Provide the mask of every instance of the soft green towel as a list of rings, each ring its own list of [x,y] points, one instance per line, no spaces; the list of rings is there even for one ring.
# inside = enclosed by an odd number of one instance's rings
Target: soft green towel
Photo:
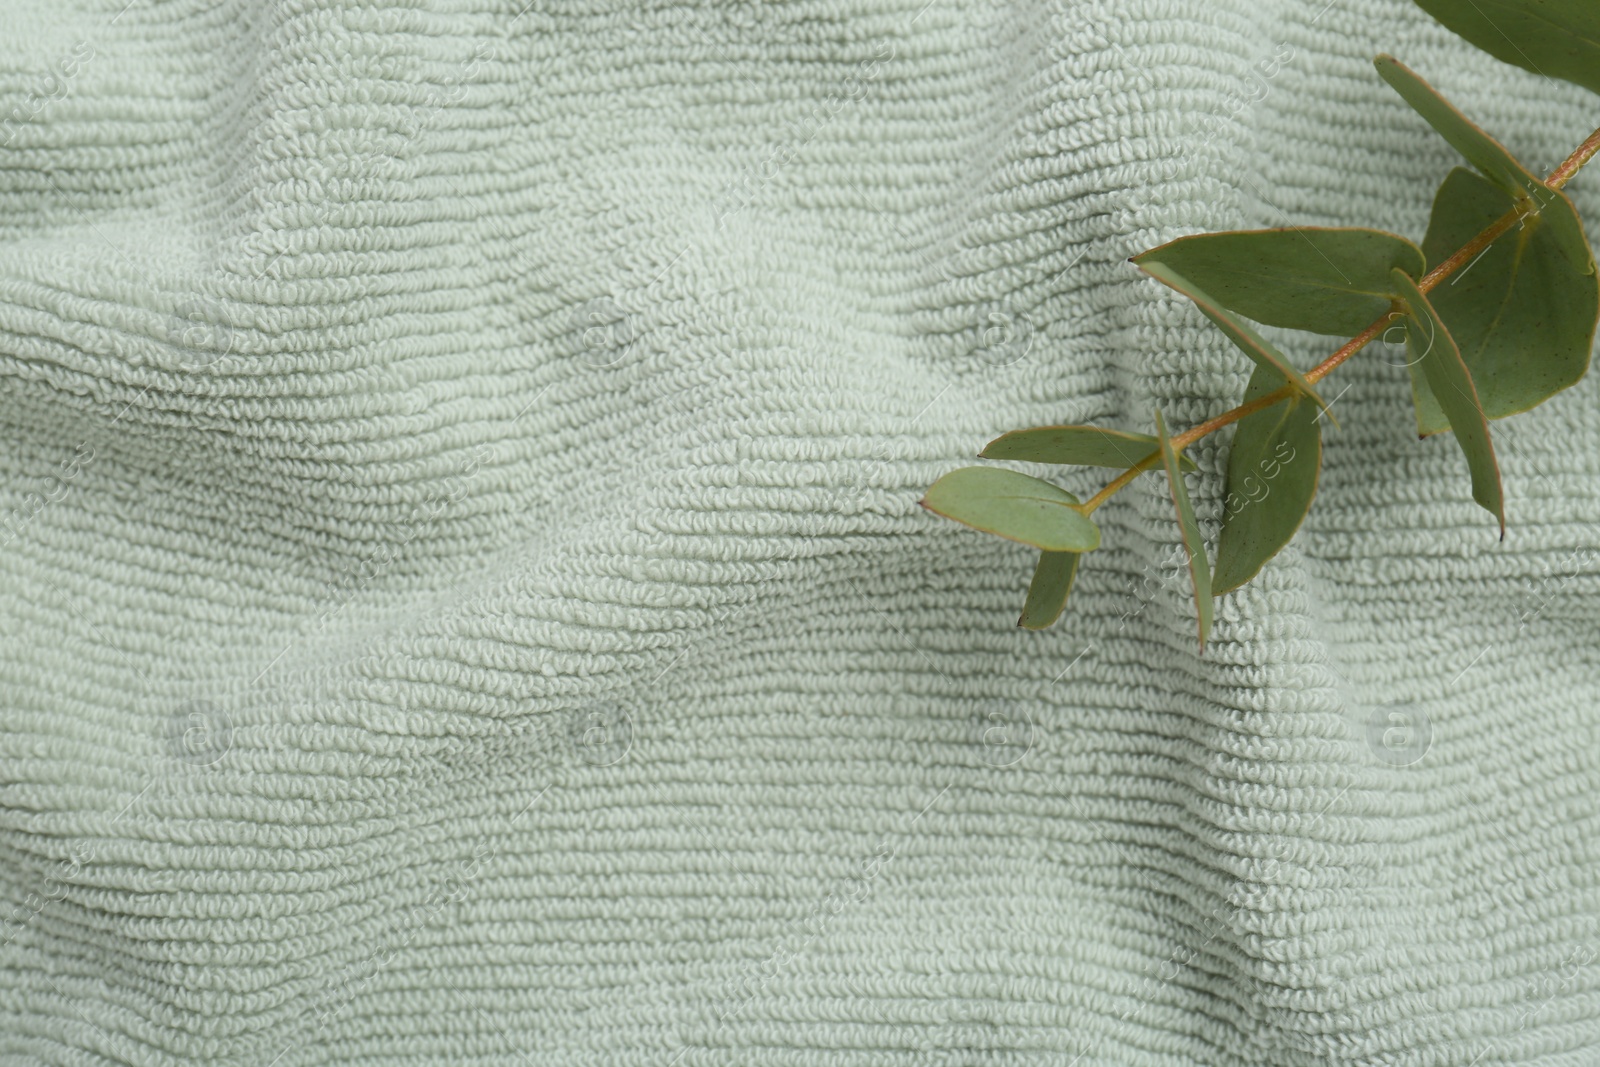
[[[1199,657],[1169,501],[1149,477],[1102,510],[1106,546],[1086,561],[1064,621],[1040,635],[1015,628],[1032,553],[918,510],[922,489],[1004,430],[1052,422],[1192,425],[1241,394],[1250,364],[1127,256],[1187,232],[1294,224],[1376,225],[1421,238],[1433,189],[1457,160],[1371,71],[1373,54],[1394,51],[1543,171],[1598,124],[1594,98],[1478,54],[1401,0],[1134,0],[1005,5],[977,0],[341,3],[336,0],[12,0],[0,42],[0,897],[0,1063],[1056,1065],[1600,1063],[1600,387],[1594,378],[1496,429],[1512,525],[1501,544],[1449,437],[1416,440],[1401,352],[1366,351],[1326,385],[1340,419],[1307,528],[1254,584],[1219,601],[1214,640]],[[1194,448],[1203,520],[1219,516],[1224,439]],[[1581,175],[1573,197],[1600,219],[1600,174]],[[1332,350],[1298,338],[1302,366]],[[1055,471],[1076,492],[1102,479]]]

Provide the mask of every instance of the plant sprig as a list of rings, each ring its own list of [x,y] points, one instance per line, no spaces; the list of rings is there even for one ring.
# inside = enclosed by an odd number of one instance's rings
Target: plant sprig
[[[1192,578],[1202,652],[1212,620],[1212,599],[1247,583],[1292,539],[1315,497],[1321,463],[1321,416],[1334,417],[1314,386],[1375,339],[1397,330],[1404,334],[1419,438],[1450,429],[1466,458],[1474,500],[1495,516],[1505,537],[1504,495],[1488,422],[1532,408],[1585,376],[1600,316],[1600,276],[1578,212],[1562,189],[1600,150],[1600,128],[1541,180],[1412,70],[1386,54],[1374,60],[1379,75],[1475,168],[1454,168],[1436,193],[1427,234],[1420,246],[1396,234],[1361,228],[1288,228],[1201,234],[1172,241],[1132,258],[1143,271],[1188,298],[1256,365],[1240,405],[1175,435],[1157,409],[1154,436],[1092,426],[1050,426],[1014,431],[991,442],[979,457],[1125,469],[1084,502],[1050,482],[998,467],[963,467],[937,480],[921,503],[936,514],[1041,549],[1019,625],[1042,630],[1060,617],[1083,553],[1099,547],[1100,535],[1090,516],[1142,473],[1161,468],[1166,476]],[[1420,7],[1470,42],[1499,58],[1600,91],[1600,7],[1584,0],[1417,0]],[[1196,469],[1182,450],[1235,422],[1215,566],[1210,565],[1182,473]],[[1303,374],[1252,323],[1352,339]],[[1432,296],[1442,280],[1461,273],[1454,283]]]

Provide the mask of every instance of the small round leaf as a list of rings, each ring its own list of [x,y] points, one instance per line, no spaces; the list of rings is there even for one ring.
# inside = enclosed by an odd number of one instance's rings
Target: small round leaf
[[[1100,530],[1078,507],[1080,501],[1071,494],[1050,483],[1008,469],[973,466],[952,471],[934,482],[921,503],[930,511],[974,528],[1051,552],[1083,552],[1099,548]]]

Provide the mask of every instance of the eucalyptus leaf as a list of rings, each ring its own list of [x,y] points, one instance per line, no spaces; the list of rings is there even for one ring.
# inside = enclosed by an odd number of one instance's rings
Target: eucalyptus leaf
[[[1190,502],[1180,466],[1162,415],[1158,408],[1155,414],[1158,440],[1188,562],[1196,604],[1199,642],[1202,653],[1213,619],[1213,604],[1210,573],[1200,529]]]
[[[1321,409],[1327,410],[1326,403],[1305,378],[1278,349],[1224,307],[1195,282],[1167,264],[1154,260],[1139,265],[1142,270],[1189,298],[1209,318],[1247,355],[1256,363],[1273,369],[1300,393],[1313,399]]]
[[[1049,551],[1082,553],[1099,547],[1100,529],[1076,506],[1081,503],[1075,496],[1048,482],[1008,469],[976,466],[957,469],[936,480],[920,503],[930,511],[974,528]]]
[[[1056,464],[1071,464],[1117,468],[1131,467],[1158,451],[1158,441],[1152,436],[1081,425],[1039,427],[1010,432],[990,442],[980,454],[980,458],[1014,460]],[[1185,458],[1186,469],[1195,470],[1193,462]]]
[[[1425,80],[1392,56],[1386,54],[1376,57],[1374,64],[1379,73],[1424,120],[1470,162],[1503,189],[1514,194],[1526,192],[1530,186],[1541,183],[1497,141],[1453,106]]]
[[[1595,274],[1595,264],[1580,222],[1571,206],[1564,194],[1550,187],[1524,167],[1501,144],[1457,110],[1417,74],[1391,56],[1383,55],[1374,60],[1379,73],[1425,120],[1494,184],[1522,203],[1524,214],[1549,216],[1543,220],[1563,254],[1583,273]]]
[[[1418,278],[1425,270],[1423,253],[1413,243],[1397,235],[1373,229],[1308,227],[1213,233],[1180,238],[1134,257],[1136,264],[1159,263],[1200,286],[1217,303],[1228,310],[1268,325],[1345,337],[1357,334],[1389,309],[1391,301],[1390,270],[1399,268]]]
[[[1219,595],[1244,585],[1293,538],[1309,509],[1317,489],[1321,462],[1320,422],[1314,409],[1299,398],[1289,398],[1244,417],[1238,424],[1230,452],[1224,512],[1213,577],[1213,591]],[[1248,402],[1277,389],[1283,383],[1273,372],[1258,368],[1248,385],[1242,402]]]
[[[1037,563],[1018,625],[1031,630],[1041,630],[1049,627],[1058,619],[1066,603],[1081,557],[1081,553],[1042,551]]]
[[[1420,364],[1468,462],[1474,499],[1498,518],[1502,540],[1505,530],[1503,491],[1497,462],[1485,417],[1471,376],[1450,333],[1425,294],[1402,272],[1396,271],[1396,284],[1405,291],[1407,345],[1413,362]]]
[[[1600,278],[1578,272],[1559,251],[1547,223],[1559,211],[1576,215],[1566,198],[1499,238],[1473,262],[1436,286],[1428,297],[1455,341],[1475,384],[1485,414],[1492,420],[1530,409],[1582,379],[1589,366],[1600,307]],[[1438,190],[1423,248],[1430,262],[1440,261],[1466,243],[1511,207],[1510,196],[1476,174],[1457,167]],[[1419,433],[1426,435],[1448,429],[1450,424],[1419,366],[1410,366]]]
[[[1417,0],[1418,5],[1442,24],[1492,56],[1545,77],[1558,77],[1600,94],[1600,5],[1591,0]]]

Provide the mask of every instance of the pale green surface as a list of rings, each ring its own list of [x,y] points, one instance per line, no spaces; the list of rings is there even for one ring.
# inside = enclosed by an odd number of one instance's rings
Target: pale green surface
[[[1416,441],[1403,347],[1376,347],[1323,384],[1345,429],[1328,432],[1320,495],[1296,541],[1218,610],[1203,660],[1163,474],[1149,474],[1097,513],[1106,543],[1081,566],[1062,622],[1039,634],[1015,626],[1036,552],[931,516],[915,504],[930,483],[1008,429],[1087,422],[1147,433],[1157,404],[1179,429],[1236,401],[1252,366],[1209,321],[1126,259],[1187,232],[1301,222],[1424,233],[1433,190],[1456,160],[1371,70],[1378,51],[1399,55],[1523,158],[1553,164],[1595,124],[1595,99],[1485,57],[1397,0],[1173,0],[1028,9],[981,3],[663,7],[436,3],[402,10],[139,1],[8,9],[0,46],[6,109],[84,38],[95,53],[0,153],[0,799],[0,1063],[11,1064],[1061,1065],[1592,1064],[1600,1054],[1600,385],[1594,377],[1495,429],[1511,527],[1500,544],[1448,437]],[[1225,466],[1219,440],[1194,447],[1193,504],[1214,538]],[[1600,219],[1599,174],[1572,187],[1586,218]],[[1106,473],[1051,471],[1081,497]],[[1284,341],[1299,367],[1332,349]],[[190,734],[223,712],[232,733]]]

